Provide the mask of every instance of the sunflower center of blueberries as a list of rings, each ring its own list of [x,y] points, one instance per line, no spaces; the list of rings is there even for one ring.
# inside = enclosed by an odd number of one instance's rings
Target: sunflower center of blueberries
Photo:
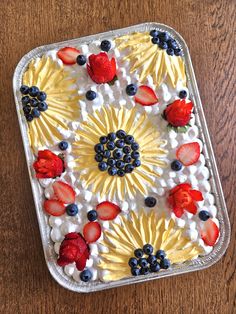
[[[114,176],[116,175],[122,178],[125,174],[130,173],[137,167],[141,165],[139,149],[139,144],[135,140],[133,136],[128,134],[123,130],[119,130],[116,132],[112,132],[106,135],[101,136],[98,143],[94,146],[95,155],[95,159],[98,163],[98,169],[101,171],[107,171],[109,175]]]

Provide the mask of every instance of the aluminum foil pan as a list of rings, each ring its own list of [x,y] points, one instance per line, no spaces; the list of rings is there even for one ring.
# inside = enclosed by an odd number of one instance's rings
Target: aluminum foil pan
[[[121,286],[130,284],[143,282],[174,275],[182,274],[207,268],[215,264],[223,256],[229,243],[230,237],[230,225],[226,206],[210,138],[199,93],[195,76],[188,48],[182,37],[173,29],[163,24],[155,23],[144,23],[125,28],[61,42],[35,48],[22,57],[16,68],[13,79],[13,88],[17,112],[25,153],[38,221],[46,263],[51,274],[56,281],[62,286],[70,290],[78,292],[92,292]],[[190,97],[195,105],[195,113],[196,123],[199,128],[199,137],[204,144],[203,151],[206,161],[206,166],[210,172],[210,177],[209,182],[211,186],[211,191],[215,198],[215,205],[218,210],[217,217],[220,224],[220,236],[218,241],[211,253],[195,260],[178,265],[174,265],[170,271],[144,276],[139,276],[106,283],[97,281],[86,283],[78,283],[64,273],[63,269],[56,265],[56,255],[50,235],[50,228],[47,215],[43,212],[41,207],[42,201],[42,190],[38,182],[33,173],[32,164],[35,159],[30,147],[27,134],[27,125],[24,117],[21,113],[21,96],[19,92],[23,74],[32,58],[38,57],[53,49],[59,49],[66,46],[80,45],[95,40],[109,39],[134,32],[140,32],[149,31],[154,28],[162,31],[166,31],[176,40],[183,51],[187,77],[187,86],[189,90]]]

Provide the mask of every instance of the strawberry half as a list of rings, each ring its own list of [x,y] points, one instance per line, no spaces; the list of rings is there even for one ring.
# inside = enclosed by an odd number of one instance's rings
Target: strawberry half
[[[56,199],[63,203],[68,204],[74,203],[75,201],[75,192],[71,186],[61,181],[55,181],[52,186],[54,191],[54,196],[55,194]]]
[[[101,234],[101,227],[99,223],[97,222],[89,222],[84,226],[83,230],[83,234],[85,239],[87,243],[91,243],[95,242],[100,238]]]
[[[209,246],[214,246],[218,238],[219,234],[219,229],[218,227],[212,219],[209,219],[205,222],[204,222],[203,226],[200,231],[201,235],[202,238],[205,244]]]
[[[115,204],[108,201],[104,201],[96,206],[96,208],[99,219],[104,220],[112,220],[116,218],[116,217],[121,211],[120,207]]]
[[[156,104],[158,101],[158,99],[155,93],[152,88],[149,87],[145,85],[143,85],[139,87],[137,92],[134,98],[135,102],[136,102],[142,105],[143,106],[150,106]]]
[[[57,200],[45,200],[44,205],[43,204],[44,209],[49,215],[56,216],[60,216],[64,214],[66,209],[63,203]]]
[[[80,51],[73,47],[65,47],[61,49],[57,52],[58,59],[59,57],[65,65],[70,65],[76,64],[76,59],[77,57],[80,53]]]
[[[185,166],[189,166],[195,163],[199,160],[200,154],[200,146],[198,142],[194,142],[190,143],[184,144],[177,149],[176,154],[177,159]]]

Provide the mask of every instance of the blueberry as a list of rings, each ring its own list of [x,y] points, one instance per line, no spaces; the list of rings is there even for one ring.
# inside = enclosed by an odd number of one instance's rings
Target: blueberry
[[[37,107],[39,103],[37,99],[36,98],[32,98],[31,97],[30,102],[31,107],[35,107],[36,108]]]
[[[41,111],[46,111],[48,108],[48,106],[46,102],[42,102],[38,103],[38,110]]]
[[[167,54],[173,56],[174,54],[174,49],[170,48],[167,49]]]
[[[68,142],[64,141],[61,141],[58,145],[59,149],[63,151],[67,149],[68,147]]]
[[[77,64],[81,66],[85,64],[86,62],[86,57],[83,55],[78,55],[76,59]]]
[[[159,44],[160,40],[158,37],[153,37],[152,40],[151,40],[153,44]]]
[[[174,52],[175,56],[182,56],[182,52],[180,48],[176,48],[175,50],[174,48]]]
[[[161,260],[163,260],[166,256],[166,254],[164,250],[158,250],[156,253],[156,257]]]
[[[171,169],[175,171],[180,171],[182,168],[182,163],[180,161],[176,160],[174,160],[171,164]]]
[[[138,260],[138,264],[142,267],[147,267],[148,266],[148,262],[147,262],[146,258],[141,258]]]
[[[46,93],[41,91],[39,93],[38,91],[37,98],[39,101],[45,101],[47,97]]]
[[[66,211],[69,216],[76,216],[74,215],[78,214],[78,208],[76,204],[70,204],[66,206]]]
[[[105,150],[103,153],[103,157],[105,158],[109,158],[111,156],[111,152],[109,150]]]
[[[148,267],[142,267],[140,270],[140,274],[142,275],[146,275],[150,272],[149,271]]]
[[[101,144],[96,144],[94,147],[95,152],[100,153],[104,151],[104,146]]]
[[[138,151],[134,151],[131,153],[131,157],[134,159],[138,159],[140,157],[140,153]]]
[[[106,51],[107,52],[111,49],[111,45],[110,41],[106,40],[104,40],[101,42],[101,46],[100,46],[102,51]]]
[[[135,159],[137,160],[134,160],[132,164],[134,167],[138,167],[141,166],[141,161],[139,159]]]
[[[133,84],[129,84],[128,86],[127,84],[126,91],[127,95],[132,96],[134,96],[137,92],[137,85]]]
[[[143,250],[146,255],[149,255],[153,253],[153,249],[152,245],[148,244],[146,244],[143,246]]]
[[[38,109],[34,108],[33,108],[31,112],[32,116],[36,118],[38,118],[40,115],[40,111]]]
[[[23,107],[24,114],[29,114],[31,111],[31,107],[27,105]]]
[[[99,140],[101,144],[106,144],[108,140],[109,139],[105,136],[101,136]]]
[[[157,30],[154,29],[150,31],[150,36],[155,37],[157,37],[159,33]]]
[[[23,105],[27,105],[30,101],[30,97],[29,96],[25,96],[21,98],[22,103]]]
[[[25,85],[23,85],[20,87],[20,91],[23,95],[27,95],[29,92],[29,87]]]
[[[25,116],[27,121],[30,122],[34,119],[33,118],[32,114],[28,114],[26,115]]]
[[[118,149],[115,149],[113,153],[113,157],[116,159],[121,159],[123,157],[123,153],[122,150]]]
[[[187,91],[185,90],[181,90],[179,93],[179,98],[184,99],[187,97]]]
[[[112,132],[108,134],[108,138],[110,141],[114,141],[116,138],[116,133]]]
[[[133,142],[131,145],[132,150],[136,151],[137,150],[139,149],[139,144],[137,142]]]
[[[84,270],[80,273],[80,277],[81,281],[86,282],[90,281],[92,277],[92,274],[90,270],[86,269]]]
[[[211,216],[209,212],[204,210],[201,210],[199,213],[199,218],[203,221],[207,221]]]
[[[97,154],[95,155],[95,159],[97,162],[101,162],[103,160],[103,156],[101,154]]]
[[[150,265],[150,271],[153,272],[159,272],[160,270],[160,264],[159,263],[155,263],[157,264]]]
[[[156,199],[153,197],[149,197],[145,198],[145,204],[148,208],[149,206],[150,208],[155,206],[156,204]]]
[[[116,167],[120,169],[124,168],[125,164],[122,160],[118,160],[116,163]]]
[[[168,48],[177,49],[178,47],[178,46],[177,42],[173,39],[169,39],[167,42],[168,46]]]
[[[168,259],[164,258],[164,259],[160,261],[160,267],[163,269],[168,269],[170,266],[170,261]]]
[[[97,211],[95,210],[91,210],[87,213],[87,217],[89,221],[93,221],[97,220],[98,214],[97,216]]]
[[[139,248],[140,249],[136,249],[134,252],[134,254],[137,258],[141,258],[143,255],[143,250]]]
[[[86,96],[87,100],[91,101],[95,99],[97,95],[96,92],[95,92],[91,90],[90,90],[86,92]]]
[[[114,176],[117,174],[117,168],[113,167],[109,167],[108,170],[109,175]]]
[[[160,41],[159,45],[158,43],[159,48],[163,49],[167,49],[168,47],[167,43],[164,41]]]
[[[125,167],[125,171],[126,173],[130,173],[134,170],[134,166],[130,164],[127,164]]]
[[[152,255],[150,255],[147,259],[148,263],[151,265],[156,265],[157,264],[157,260],[156,256]]]
[[[123,160],[125,163],[129,163],[133,160],[132,159],[131,155],[125,155],[123,159]]]
[[[116,136],[121,139],[125,138],[126,134],[127,133],[123,130],[119,130],[116,132]]]
[[[140,269],[136,267],[132,268],[131,269],[131,273],[133,276],[137,276],[140,275]]]
[[[137,266],[138,264],[138,263],[137,259],[132,257],[133,258],[130,258],[128,263],[131,268],[133,268]]]
[[[165,42],[169,40],[169,35],[165,32],[160,32],[158,36],[163,42]]]
[[[125,144],[124,140],[122,139],[120,139],[116,141],[115,145],[119,148],[123,148]]]
[[[131,135],[127,135],[125,138],[125,142],[128,144],[130,144],[134,142],[134,137]]]
[[[117,175],[120,177],[123,177],[125,175],[125,171],[120,169],[117,171]]]
[[[99,162],[98,166],[99,170],[104,171],[106,170],[108,166],[106,162],[102,161],[100,162]]]
[[[32,97],[36,97],[39,92],[39,90],[37,86],[31,86],[29,89],[29,95]]]
[[[124,146],[123,151],[125,154],[129,154],[131,151],[131,147],[129,146]]]
[[[116,160],[112,158],[110,158],[107,160],[107,164],[110,166],[114,166],[116,164]]]

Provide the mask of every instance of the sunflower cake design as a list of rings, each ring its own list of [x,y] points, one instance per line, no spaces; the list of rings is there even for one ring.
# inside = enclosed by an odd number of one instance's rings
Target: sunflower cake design
[[[32,171],[40,186],[42,211],[51,229],[50,234],[55,253],[55,265],[63,269],[65,277],[73,280],[75,285],[93,287],[112,281],[122,281],[136,276],[138,280],[146,276],[157,277],[201,262],[203,257],[211,253],[220,236],[220,226],[204,154],[204,144],[199,137],[200,132],[195,117],[194,103],[188,88],[183,51],[171,34],[160,29],[151,29],[150,32],[144,31],[79,44],[73,47],[54,48],[41,56],[31,60],[22,77],[22,85],[19,90],[23,122],[26,126],[33,157]]]

